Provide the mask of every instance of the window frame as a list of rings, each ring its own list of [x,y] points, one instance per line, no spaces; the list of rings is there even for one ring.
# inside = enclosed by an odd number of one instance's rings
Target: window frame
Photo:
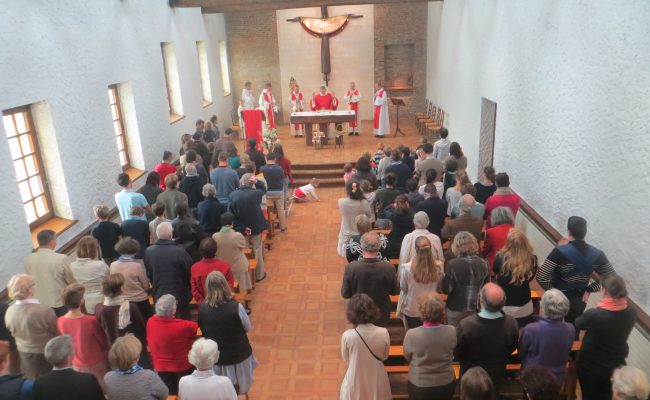
[[[122,141],[124,146],[123,150],[125,154],[126,164],[121,165],[122,171],[126,171],[131,168],[131,157],[130,157],[126,130],[124,125],[124,121],[118,87],[118,84],[113,84],[108,86],[109,96],[109,105],[111,106],[115,105],[117,110],[118,118],[112,120],[113,124],[113,127],[115,127],[115,122],[118,120],[121,128],[121,135],[117,135],[115,131],[115,138],[122,135]],[[110,94],[111,90],[114,93],[115,103],[113,104],[110,103],[111,96]],[[118,158],[120,151],[118,147]],[[113,117],[112,112],[110,117]]]
[[[226,98],[232,94],[232,81],[229,68],[229,58],[228,45],[226,40],[218,40],[219,52],[219,58],[221,70],[222,87],[223,91],[223,97]],[[228,88],[225,87],[227,83]]]
[[[48,210],[45,214],[39,217],[37,212],[37,218],[33,221],[29,223],[30,230],[33,230],[55,217],[47,172],[43,160],[38,138],[38,134],[34,124],[31,110],[31,106],[27,105],[4,110],[2,112],[2,117],[11,116],[14,128],[17,128],[15,114],[24,113],[26,126],[28,131],[22,134],[16,130],[16,135],[9,137],[5,131],[5,135],[8,141],[12,138],[18,138],[21,149],[21,157],[14,159],[10,152],[12,163],[19,159],[23,160],[28,156],[33,155],[38,173],[31,176],[27,173],[27,178],[23,180],[19,181],[16,174],[16,184],[19,185],[23,182],[28,182],[30,178],[36,176],[40,176],[43,192],[41,196],[43,196]],[[28,135],[34,152],[26,155],[23,152],[22,145],[19,138],[23,135]],[[28,184],[31,197],[27,202],[23,202],[21,193],[21,201],[23,205],[23,212],[25,212],[25,217],[27,220],[27,214],[25,209],[25,205],[30,202],[35,203],[35,199],[39,196],[33,196],[31,185]],[[36,207],[34,203],[34,209],[36,213]]]

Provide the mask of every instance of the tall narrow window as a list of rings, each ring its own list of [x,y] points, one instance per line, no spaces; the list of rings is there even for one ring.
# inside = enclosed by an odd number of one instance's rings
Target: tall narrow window
[[[118,152],[121,166],[123,170],[127,170],[130,166],[130,161],[124,124],[117,86],[118,85],[110,85],[108,91],[109,99],[114,130],[116,138]]]
[[[180,82],[176,57],[175,51],[173,43],[167,42],[163,42],[161,45],[165,78],[167,94],[168,106],[170,117],[170,123],[173,123],[179,120],[183,117],[183,110],[181,96]]]
[[[209,106],[212,102],[212,97],[209,73],[207,52],[205,42],[201,41],[197,41],[196,43],[199,66],[200,79],[203,103],[203,107]]]
[[[3,124],[9,143],[11,155],[16,173],[16,177],[27,220],[31,229],[53,217],[51,198],[48,188],[48,183],[38,144],[37,137],[29,106],[3,111]]]
[[[220,58],[222,81],[223,85],[224,97],[225,97],[231,94],[231,87],[228,66],[229,65],[228,60],[228,56],[227,49],[225,41],[219,41],[219,46]]]

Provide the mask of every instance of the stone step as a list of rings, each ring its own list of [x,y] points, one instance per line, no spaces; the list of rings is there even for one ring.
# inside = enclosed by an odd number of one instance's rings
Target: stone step
[[[313,170],[338,170],[342,171],[345,164],[345,161],[340,163],[330,163],[308,164],[292,164],[291,167],[292,171]],[[351,162],[351,164],[355,165],[355,162]]]
[[[316,170],[312,169],[308,170],[292,170],[292,175],[294,179],[310,179],[314,177],[321,179],[338,178],[342,179],[343,175],[343,168],[339,169],[341,170],[336,169],[320,170]]]
[[[320,179],[319,187],[339,187],[344,188],[344,182],[341,176],[333,178],[325,178],[321,179],[319,176],[315,176]],[[294,178],[294,182],[289,186],[294,188],[309,184],[314,176],[308,178],[302,178],[298,179]]]

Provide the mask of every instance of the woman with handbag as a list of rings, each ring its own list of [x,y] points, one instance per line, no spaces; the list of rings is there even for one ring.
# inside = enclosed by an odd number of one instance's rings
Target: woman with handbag
[[[343,333],[341,343],[341,351],[343,360],[349,366],[341,386],[340,400],[387,400],[392,398],[388,376],[384,368],[383,362],[389,356],[390,339],[387,329],[376,326],[372,323],[379,318],[379,310],[370,297],[365,294],[356,294],[349,300],[346,312],[347,319],[355,326]]]

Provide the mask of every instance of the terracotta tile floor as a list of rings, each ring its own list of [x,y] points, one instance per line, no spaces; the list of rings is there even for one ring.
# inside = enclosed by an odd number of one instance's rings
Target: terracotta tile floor
[[[260,366],[255,372],[255,381],[249,393],[249,399],[338,399],[340,382],[347,369],[340,356],[340,336],[348,327],[344,314],[345,302],[340,296],[341,277],[346,262],[336,252],[340,220],[336,200],[343,196],[343,188],[319,189],[322,202],[293,205],[288,220],[288,232],[277,235],[271,251],[267,253],[268,278],[257,286],[252,295],[252,330],[249,337]],[[288,126],[280,126],[280,135],[288,157],[295,163],[341,162],[354,160],[365,151],[375,152],[377,140],[364,131],[360,137],[346,138],[346,147],[340,151],[331,147],[316,151],[305,146],[304,140],[288,138]],[[417,133],[412,129],[406,129],[407,139],[384,139],[387,144],[405,143],[411,146],[417,143]],[[371,128],[370,122],[363,122],[367,128]]]

